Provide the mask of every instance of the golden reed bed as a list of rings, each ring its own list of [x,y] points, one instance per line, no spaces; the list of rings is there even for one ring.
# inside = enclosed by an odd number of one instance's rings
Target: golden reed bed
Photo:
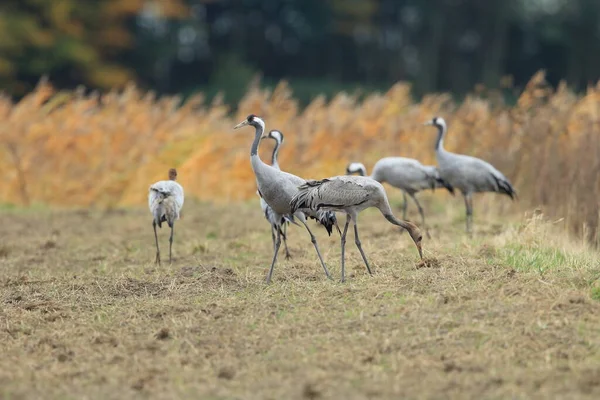
[[[56,91],[43,79],[34,91],[16,104],[7,97],[0,98],[0,160],[3,182],[0,186],[0,202],[26,206],[35,203],[69,207],[80,206],[109,207],[145,204],[149,183],[163,178],[169,167],[176,166],[187,197],[212,201],[237,201],[255,196],[255,182],[248,158],[251,132],[233,132],[232,127],[250,112],[262,116],[270,129],[278,128],[286,135],[279,160],[284,169],[307,178],[319,178],[343,173],[346,163],[353,160],[364,162],[369,170],[378,158],[391,155],[414,157],[425,163],[435,163],[433,147],[436,132],[421,125],[435,115],[443,116],[450,123],[446,149],[480,157],[489,161],[509,177],[519,193],[518,209],[543,206],[545,213],[564,219],[571,230],[596,245],[600,242],[598,228],[600,203],[600,84],[577,96],[562,83],[555,91],[546,82],[542,71],[531,79],[514,106],[506,104],[499,93],[480,88],[457,104],[448,94],[432,94],[415,103],[407,83],[398,83],[383,94],[373,94],[360,101],[353,95],[340,93],[329,102],[318,96],[302,111],[286,83],[282,82],[271,92],[252,84],[233,116],[218,97],[210,104],[204,104],[201,94],[182,103],[178,96],[158,98],[151,92],[144,92],[132,85],[106,94]],[[261,155],[268,158],[272,143],[262,146]]]

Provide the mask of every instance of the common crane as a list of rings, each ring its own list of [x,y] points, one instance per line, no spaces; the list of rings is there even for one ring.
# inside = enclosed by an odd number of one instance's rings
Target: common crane
[[[425,125],[434,125],[438,130],[438,134],[435,146],[437,160],[441,177],[456,189],[460,190],[464,198],[466,210],[466,230],[468,234],[472,234],[472,197],[473,193],[482,192],[496,192],[507,195],[513,200],[517,195],[515,190],[508,179],[499,171],[490,164],[478,158],[449,152],[444,149],[443,141],[447,132],[447,125],[443,118],[439,117],[435,117],[430,121],[426,122]]]
[[[325,210],[337,211],[345,213],[347,217],[341,239],[342,282],[345,282],[345,249],[346,235],[350,222],[354,224],[355,243],[360,252],[369,274],[372,272],[360,242],[357,225],[357,216],[362,210],[372,207],[377,207],[388,221],[407,230],[415,244],[422,260],[422,250],[421,246],[422,236],[418,227],[410,222],[397,219],[393,214],[387,198],[385,190],[380,183],[368,177],[344,175],[316,181],[308,181],[299,187],[299,191],[291,200],[292,212],[300,209]]]
[[[169,262],[172,262],[172,248],[175,220],[179,219],[180,212],[184,202],[184,191],[182,186],[176,182],[177,176],[177,172],[175,168],[170,168],[168,174],[170,180],[165,180],[159,181],[151,185],[149,189],[148,202],[150,210],[153,216],[152,223],[155,237],[156,247],[156,257],[155,262],[160,266],[160,251],[156,227],[162,228],[162,222],[166,222],[171,229],[169,240]]]
[[[264,120],[251,113],[247,118],[234,127],[235,130],[248,125],[255,127],[255,137],[250,151],[251,164],[256,177],[259,193],[279,218],[289,214],[302,223],[310,234],[311,240],[327,278],[332,279],[320,253],[316,239],[306,222],[306,215],[319,219],[330,231],[334,225],[338,227],[334,212],[318,214],[310,210],[297,210],[291,211],[290,201],[298,191],[298,187],[306,182],[304,179],[265,164],[258,155],[258,146],[265,128]],[[268,284],[271,280],[281,242],[281,233],[277,230],[273,259],[266,280]]]
[[[402,157],[387,157],[381,159],[375,164],[370,178],[382,183],[387,183],[401,190],[403,194],[403,205],[402,210],[403,219],[406,219],[407,205],[407,195],[414,201],[418,208],[421,218],[422,226],[428,236],[429,236],[428,230],[425,223],[425,217],[423,209],[415,195],[418,192],[425,189],[434,189],[437,187],[444,187],[454,196],[454,191],[451,185],[450,185],[440,177],[439,172],[435,166],[426,166],[414,159]],[[362,176],[366,176],[367,172],[365,166],[361,163],[353,162],[348,165],[346,169],[346,174],[352,174],[357,173]]]
[[[279,230],[283,241],[286,259],[290,258],[287,242],[287,227],[291,222],[297,225],[292,214],[286,215],[280,218],[260,195],[258,190],[257,194],[260,198],[261,208],[266,219],[271,225],[272,240],[274,246],[276,241],[275,233]],[[320,212],[305,214],[309,218],[314,219],[320,224],[324,226],[327,231],[329,236],[332,234],[333,226],[338,227],[335,218],[335,214],[331,212],[319,211]],[[280,147],[283,143],[284,139],[283,132],[276,130],[271,130],[268,135],[260,137],[262,139],[271,138],[277,142],[273,150],[271,165],[275,168],[280,169],[278,162],[278,152]]]
[[[276,233],[278,230],[282,237],[284,246],[286,259],[290,259],[290,255],[287,244],[287,237],[286,228],[289,223],[294,221],[292,215],[287,215],[280,218],[260,195],[258,191],[257,192],[260,198],[260,203],[263,214],[268,222],[270,222],[273,246],[275,247],[276,239]],[[271,166],[275,168],[280,169],[278,162],[278,154],[280,146],[284,143],[284,135],[279,130],[271,130],[266,136],[262,136],[261,139],[269,138],[275,140],[275,145],[273,149]]]

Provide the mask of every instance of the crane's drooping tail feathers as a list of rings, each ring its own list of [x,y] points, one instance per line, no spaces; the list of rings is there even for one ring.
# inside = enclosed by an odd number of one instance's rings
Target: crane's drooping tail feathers
[[[339,234],[341,234],[341,231],[338,226],[336,216],[334,212],[330,211],[319,210],[313,215],[307,214],[308,217],[314,219],[319,223],[324,226],[330,237],[333,231],[333,227],[335,226]]]
[[[440,177],[436,177],[436,181],[440,186],[446,188],[453,196],[454,194],[454,188],[445,180]]]
[[[292,199],[290,203],[292,213],[294,213],[298,210],[304,211],[308,217],[314,219],[325,227],[325,228],[330,236],[333,231],[334,226],[341,236],[341,231],[337,223],[337,219],[334,211],[328,210],[319,210],[320,206],[313,205],[311,199],[311,188],[318,187],[322,183],[327,181],[327,179],[320,181],[308,181],[299,187],[299,191]]]
[[[300,209],[307,209],[318,210],[319,207],[317,205],[313,205],[313,197],[311,192],[311,188],[318,187],[323,181],[308,181],[304,184],[298,187],[299,191],[294,196],[290,202],[291,212],[294,213]]]
[[[162,222],[167,222],[169,227],[173,227],[172,226],[176,218],[176,207],[174,203],[175,200],[171,197],[171,193],[169,192],[162,191],[159,189],[153,187],[150,189],[159,195],[155,201],[157,205],[156,207],[153,207],[154,213],[153,212],[154,219],[159,227],[160,229],[162,226]]]
[[[500,178],[494,175],[493,176],[497,184],[498,190],[499,193],[508,195],[513,201],[516,197],[517,199],[517,194],[515,190],[509,181],[505,179]]]

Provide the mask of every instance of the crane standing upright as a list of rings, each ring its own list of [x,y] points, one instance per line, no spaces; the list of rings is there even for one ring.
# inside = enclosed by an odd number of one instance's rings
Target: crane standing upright
[[[434,125],[438,130],[438,134],[435,146],[436,156],[441,177],[456,189],[460,190],[463,195],[466,209],[466,233],[472,234],[472,217],[473,213],[472,200],[472,194],[480,192],[495,192],[507,195],[513,200],[518,195],[509,180],[498,170],[486,161],[470,156],[457,154],[449,152],[444,149],[443,141],[447,132],[447,126],[445,120],[439,117],[435,117],[430,121],[426,122],[425,125]]]
[[[337,225],[334,212],[320,213],[309,210],[297,210],[291,211],[290,201],[298,191],[298,186],[303,185],[306,181],[299,177],[265,164],[258,155],[258,146],[265,128],[264,120],[251,113],[247,118],[233,128],[237,129],[249,125],[255,128],[255,135],[250,152],[251,164],[256,177],[259,194],[273,210],[279,218],[292,213],[294,218],[301,222],[310,234],[311,240],[327,278],[332,279],[323,260],[315,237],[305,221],[307,216],[319,219],[325,224],[328,230]],[[268,284],[271,279],[278,252],[281,244],[281,235],[279,230],[276,234],[276,240],[272,262],[266,280]]]
[[[266,219],[271,224],[271,231],[273,246],[275,246],[276,240],[276,232],[279,232],[283,240],[286,260],[290,258],[290,255],[287,244],[287,238],[286,227],[290,222],[294,222],[293,215],[288,215],[281,217],[279,217],[261,196],[259,192],[257,192],[260,198],[260,203],[262,211]],[[263,139],[269,138],[275,140],[275,145],[273,149],[271,166],[277,169],[280,169],[278,161],[278,156],[279,150],[284,141],[284,135],[279,131],[275,130],[271,130],[268,135],[260,137]]]
[[[179,219],[181,209],[184,202],[184,191],[182,186],[176,181],[177,177],[177,172],[175,168],[170,168],[168,174],[170,180],[165,180],[159,181],[151,185],[149,189],[148,200],[149,207],[153,217],[152,223],[155,237],[156,247],[156,257],[155,262],[160,266],[160,251],[156,227],[162,228],[162,222],[166,222],[171,230],[169,240],[169,262],[172,262],[172,247],[174,232],[174,225],[176,220]]]

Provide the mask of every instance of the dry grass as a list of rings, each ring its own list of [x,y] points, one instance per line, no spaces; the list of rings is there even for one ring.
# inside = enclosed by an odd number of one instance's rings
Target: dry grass
[[[555,91],[545,83],[543,72],[532,77],[515,106],[506,104],[499,93],[479,88],[458,105],[446,94],[432,94],[416,104],[411,97],[409,84],[399,83],[384,94],[373,94],[358,102],[356,96],[341,93],[327,103],[319,96],[304,110],[300,110],[287,85],[282,82],[272,93],[252,85],[233,118],[218,98],[211,104],[205,104],[201,95],[190,99],[182,107],[179,97],[157,99],[153,93],[143,93],[131,85],[121,92],[87,94],[83,91],[55,93],[44,80],[35,91],[15,105],[7,98],[0,98],[0,169],[5,172],[0,191],[0,203],[109,207],[144,204],[148,184],[164,177],[168,168],[177,166],[187,195],[202,200],[234,201],[253,197],[256,189],[247,156],[251,138],[251,129],[234,133],[231,128],[250,112],[265,117],[269,128],[279,128],[287,136],[280,158],[281,164],[286,170],[308,178],[321,178],[342,173],[348,161],[363,161],[370,170],[376,160],[384,156],[399,155],[417,158],[425,163],[435,163],[433,148],[435,131],[421,124],[437,114],[449,120],[448,149],[481,157],[493,163],[512,180],[520,195],[519,210],[524,211],[532,207],[543,207],[545,214],[564,219],[569,229],[595,245],[600,244],[599,224],[600,212],[600,158],[597,154],[600,142],[600,87],[590,87],[583,97],[575,95],[563,84]],[[271,149],[269,144],[260,151],[266,156]]]
[[[430,217],[434,238],[423,243],[428,262],[420,265],[409,238],[372,211],[361,217],[362,242],[376,272],[369,278],[351,239],[348,243],[348,283],[326,281],[304,231],[292,226],[289,239],[293,259],[277,265],[272,286],[263,284],[271,253],[270,233],[255,201],[232,208],[189,202],[176,229],[174,265],[153,266],[153,239],[147,210],[107,211],[4,211],[0,230],[3,243],[0,265],[0,398],[273,398],[524,398],[597,398],[600,394],[600,310],[599,267],[597,255],[557,233],[557,226],[538,215],[500,224],[491,216],[498,208],[486,198],[480,200],[491,211],[479,213],[473,242],[463,236],[464,222],[458,214],[447,211]],[[318,239],[334,276],[339,278],[339,240],[318,232]],[[423,196],[430,210],[438,207],[427,194]],[[166,250],[167,233],[162,231],[161,243]]]

